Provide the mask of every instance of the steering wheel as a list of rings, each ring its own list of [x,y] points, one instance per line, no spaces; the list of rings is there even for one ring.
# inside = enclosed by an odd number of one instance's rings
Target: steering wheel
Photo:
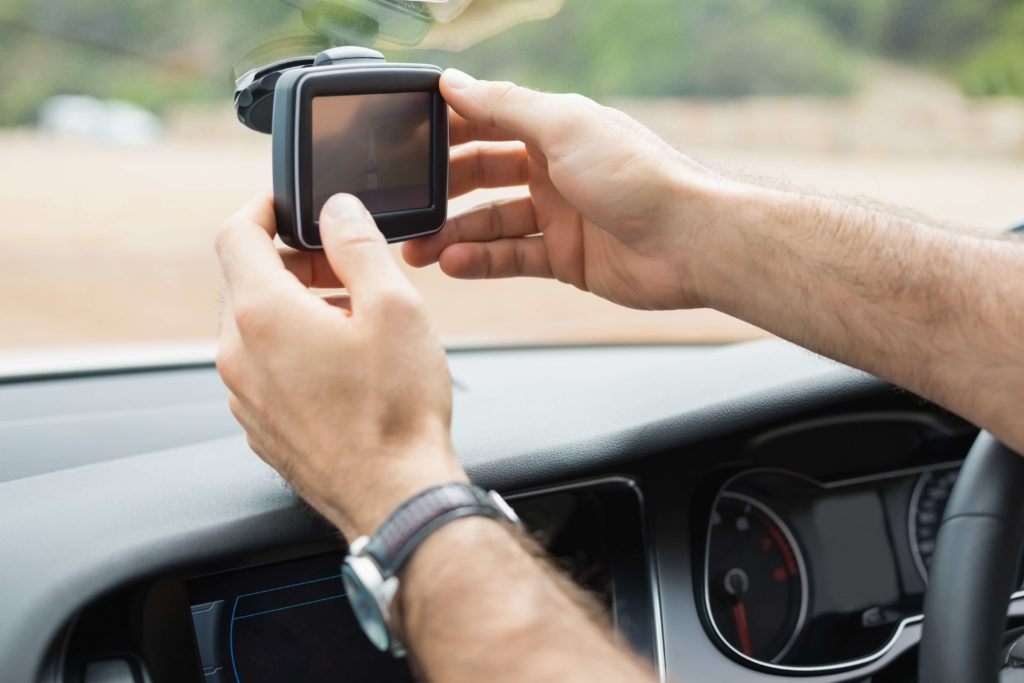
[[[967,456],[950,497],[937,538],[925,601],[922,642],[919,651],[919,681],[930,683],[997,683],[1000,678],[1001,660],[1010,595],[1016,589],[1024,539],[1024,459],[983,431]]]

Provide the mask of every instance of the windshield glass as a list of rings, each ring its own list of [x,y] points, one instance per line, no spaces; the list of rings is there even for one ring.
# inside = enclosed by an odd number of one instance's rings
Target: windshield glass
[[[693,157],[726,172],[905,206],[937,218],[998,232],[1024,219],[1024,1],[1007,0],[488,0],[423,3],[377,0],[0,0],[0,208],[0,349],[205,339],[216,336],[220,276],[212,247],[213,230],[240,204],[271,185],[270,138],[240,126],[231,105],[235,79],[254,67],[344,43],[383,49],[390,59],[458,67],[479,77],[513,80],[543,90],[580,92],[627,111]],[[724,342],[761,336],[761,331],[712,311],[648,312],[626,310],[554,281],[450,281],[435,267],[408,272],[422,292],[438,328],[449,341],[476,343]],[[454,201],[453,211],[483,201],[480,192]]]

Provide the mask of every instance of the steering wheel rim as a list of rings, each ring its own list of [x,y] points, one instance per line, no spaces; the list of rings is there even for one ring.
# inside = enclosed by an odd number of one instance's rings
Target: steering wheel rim
[[[930,683],[998,683],[1000,675],[1000,661],[1010,596],[1016,587],[1024,540],[1024,458],[1000,443],[986,432],[982,431],[967,457],[950,497],[937,538],[936,550],[931,564],[925,602],[922,640],[919,651],[918,680]]]

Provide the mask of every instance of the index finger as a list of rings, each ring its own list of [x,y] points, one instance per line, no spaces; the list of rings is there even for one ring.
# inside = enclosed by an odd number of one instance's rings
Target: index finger
[[[242,297],[251,296],[271,286],[294,285],[299,283],[287,270],[273,242],[276,229],[272,198],[268,195],[263,195],[250,201],[224,222],[219,231],[216,240],[216,249],[231,297],[237,301]]]
[[[497,127],[469,121],[449,107],[449,131],[450,145],[454,146],[473,141],[508,141],[517,139],[511,134]]]

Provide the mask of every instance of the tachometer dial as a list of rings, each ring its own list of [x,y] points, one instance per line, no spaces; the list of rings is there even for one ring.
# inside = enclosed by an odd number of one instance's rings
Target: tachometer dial
[[[705,588],[707,607],[715,629],[735,651],[758,661],[775,662],[782,660],[796,641],[807,614],[808,586],[802,554],[792,533],[779,516],[763,503],[743,494],[728,492],[720,495],[712,515],[708,536]]]

